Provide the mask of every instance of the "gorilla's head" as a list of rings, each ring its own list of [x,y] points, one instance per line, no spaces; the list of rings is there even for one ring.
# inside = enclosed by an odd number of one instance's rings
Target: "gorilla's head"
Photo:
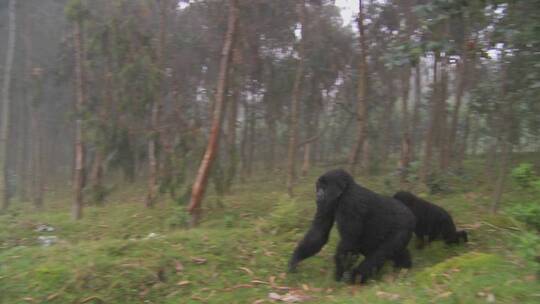
[[[412,193],[405,191],[398,191],[400,192],[396,192],[393,196],[393,198],[398,200],[400,201],[408,207],[411,208],[413,207],[416,200],[416,198]]]
[[[325,207],[331,204],[336,202],[340,197],[347,189],[350,184],[354,183],[354,179],[349,173],[342,169],[335,169],[327,172],[318,178],[316,183],[317,203],[319,207]]]

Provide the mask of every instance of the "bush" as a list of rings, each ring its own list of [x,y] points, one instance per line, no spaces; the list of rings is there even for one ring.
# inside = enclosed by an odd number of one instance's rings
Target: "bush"
[[[167,220],[166,223],[168,227],[173,229],[176,228],[187,228],[189,225],[189,215],[185,208],[183,207],[175,207],[173,213]]]
[[[530,265],[531,267],[535,267],[538,272],[540,269],[540,260],[539,262],[540,254],[540,236],[534,232],[530,232],[526,231],[517,235],[515,241],[518,252]]]
[[[512,179],[520,188],[525,189],[529,189],[536,185],[538,181],[534,171],[533,164],[529,163],[520,163],[517,167],[512,170],[511,175]]]
[[[515,218],[520,221],[540,231],[540,205],[537,201],[532,201],[534,202],[517,204],[507,208],[507,212]]]

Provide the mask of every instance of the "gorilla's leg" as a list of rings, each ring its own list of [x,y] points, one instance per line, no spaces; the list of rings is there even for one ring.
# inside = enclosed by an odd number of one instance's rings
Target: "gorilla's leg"
[[[395,254],[397,252],[403,251],[406,247],[411,237],[411,233],[409,232],[399,231],[383,243],[372,253],[366,256],[359,266],[355,268],[353,272],[352,281],[355,282],[357,276],[360,276],[360,282],[364,283],[374,274],[376,270],[381,268],[386,260],[392,258]]]
[[[410,253],[407,248],[403,248],[403,249],[395,253],[393,257],[394,265],[395,268],[411,268],[412,266],[412,262]]]
[[[339,281],[343,278],[344,272],[351,269],[354,265],[358,259],[358,255],[353,252],[353,248],[351,245],[352,243],[342,240],[338,244],[334,258],[335,260],[335,281]]]

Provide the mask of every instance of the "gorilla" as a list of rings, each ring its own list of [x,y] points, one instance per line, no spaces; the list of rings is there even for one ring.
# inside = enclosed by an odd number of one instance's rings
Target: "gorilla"
[[[411,211],[398,201],[391,198],[379,195],[357,184],[349,173],[340,169],[328,171],[319,177],[316,183],[317,210],[309,230],[304,237],[298,244],[291,257],[288,266],[290,272],[294,272],[301,261],[318,253],[328,240],[330,231],[335,221],[340,235],[340,240],[335,255],[335,280],[342,281],[345,271],[351,270],[350,277],[346,280],[350,283],[355,283],[359,278],[361,283],[365,283],[376,271],[380,270],[386,260],[393,260],[395,268],[410,268],[412,264],[410,254],[407,247],[415,227],[415,218]],[[360,253],[365,257],[358,266],[354,267]]]
[[[465,242],[469,241],[466,231],[457,231],[452,218],[448,212],[441,207],[420,198],[409,192],[403,191],[399,191],[392,196],[401,202],[410,209],[417,219],[415,233],[418,239],[417,246],[419,248],[423,248],[425,242],[424,237],[427,236],[429,243],[438,238],[442,237],[446,244],[455,244],[459,243],[461,239]]]

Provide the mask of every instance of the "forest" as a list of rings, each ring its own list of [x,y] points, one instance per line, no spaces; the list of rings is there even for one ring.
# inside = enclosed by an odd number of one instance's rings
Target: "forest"
[[[540,303],[540,0],[0,0],[0,271],[0,303],[492,303]],[[334,280],[345,236],[343,223],[356,227],[379,220],[376,210],[363,217],[332,214],[324,236],[317,234],[319,212],[332,193],[326,177],[340,173],[340,191],[374,191],[338,196],[339,205],[362,203],[375,197],[382,202],[402,202],[395,193],[403,190],[443,208],[464,241],[453,244],[437,240],[418,247],[420,218],[413,210],[417,231],[403,245],[413,267],[380,264],[366,282],[355,282],[355,274],[372,257],[363,251],[364,259],[352,272],[352,285]],[[311,258],[296,264],[314,235],[325,240]],[[397,222],[361,232],[372,238]]]

